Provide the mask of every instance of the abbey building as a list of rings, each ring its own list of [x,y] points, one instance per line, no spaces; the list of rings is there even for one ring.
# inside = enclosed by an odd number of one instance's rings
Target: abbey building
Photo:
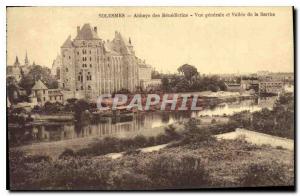
[[[98,37],[97,27],[91,27],[90,24],[84,24],[81,28],[77,26],[77,36],[72,40],[70,35],[61,47],[61,59],[60,82],[60,87],[65,91],[69,91],[71,97],[91,99],[95,98],[102,94],[116,92],[122,89],[127,89],[133,93],[139,85],[139,65],[141,60],[135,56],[134,50],[130,40],[124,40],[120,33],[116,31],[113,40],[107,40],[105,41]]]

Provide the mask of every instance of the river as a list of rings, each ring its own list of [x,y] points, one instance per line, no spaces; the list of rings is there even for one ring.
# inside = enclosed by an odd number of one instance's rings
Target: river
[[[200,111],[167,112],[165,111],[147,112],[135,114],[131,119],[124,120],[115,123],[110,117],[101,122],[94,123],[90,123],[86,125],[77,125],[71,122],[65,123],[58,123],[50,125],[38,125],[22,128],[9,128],[9,142],[11,146],[21,146],[36,143],[51,142],[68,140],[68,142],[73,139],[82,138],[80,139],[89,138],[103,138],[108,136],[115,137],[130,138],[139,135],[143,135],[147,137],[157,135],[164,132],[164,127],[175,122],[183,121],[192,117],[210,116],[219,115],[228,115],[245,110],[249,110],[252,112],[260,110],[265,107],[272,108],[272,107],[277,97],[267,97],[263,98],[258,98],[245,100],[241,100],[227,103],[223,103],[216,106],[204,109]]]

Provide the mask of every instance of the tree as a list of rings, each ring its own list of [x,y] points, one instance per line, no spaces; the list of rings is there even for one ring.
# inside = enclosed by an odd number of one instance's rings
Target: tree
[[[90,108],[90,106],[88,102],[84,100],[79,100],[75,103],[74,107],[75,117],[76,120],[80,121],[83,113],[84,112]]]
[[[62,104],[58,102],[53,103],[49,102],[46,102],[43,107],[43,110],[48,113],[55,113],[63,110],[63,104]]]
[[[8,98],[11,103],[16,103],[18,100],[19,95],[18,91],[19,89],[16,83],[17,83],[14,77],[8,77],[6,82],[7,84],[7,94]]]
[[[199,75],[199,74],[196,67],[193,66],[188,64],[185,64],[183,65],[178,68],[178,72],[180,73],[184,73],[183,74],[187,81],[188,80],[190,83],[191,85],[193,78],[194,77],[195,77]]]
[[[165,91],[169,91],[170,87],[169,80],[167,77],[163,77],[161,83],[162,81],[162,89]]]
[[[151,75],[151,79],[161,79],[162,77],[162,76],[158,71],[154,70],[152,70]]]
[[[184,78],[178,82],[175,87],[177,92],[185,92],[189,91],[190,87],[190,85],[188,81],[189,80],[187,80]]]
[[[58,88],[58,83],[56,79],[51,76],[51,72],[49,68],[40,66],[41,65],[34,65],[30,70],[27,75],[24,75],[19,83],[19,85],[25,89],[28,94],[32,93],[31,92],[31,88],[34,86],[35,82],[35,81],[39,80],[39,79],[43,81],[47,87],[51,89],[56,88]]]

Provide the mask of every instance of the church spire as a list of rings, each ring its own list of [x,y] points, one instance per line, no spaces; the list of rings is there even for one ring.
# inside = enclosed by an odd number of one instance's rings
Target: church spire
[[[20,65],[17,55],[15,61],[14,66],[20,66]]]
[[[28,55],[27,54],[27,50],[26,52],[25,61],[25,65],[29,65]]]

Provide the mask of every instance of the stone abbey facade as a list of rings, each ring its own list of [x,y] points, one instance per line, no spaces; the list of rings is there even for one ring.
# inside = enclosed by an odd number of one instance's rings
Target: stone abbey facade
[[[139,66],[139,60],[135,55],[131,41],[132,40],[125,41],[119,32],[116,31],[113,41],[105,41],[99,38],[97,32],[97,27],[92,28],[89,24],[84,24],[81,28],[77,26],[77,36],[72,40],[70,35],[61,47],[61,54],[62,62],[60,74],[60,86],[64,91],[68,91],[71,97],[91,99],[97,98],[100,94],[112,93],[122,89],[127,89],[133,92],[139,84],[139,76],[138,72]]]

